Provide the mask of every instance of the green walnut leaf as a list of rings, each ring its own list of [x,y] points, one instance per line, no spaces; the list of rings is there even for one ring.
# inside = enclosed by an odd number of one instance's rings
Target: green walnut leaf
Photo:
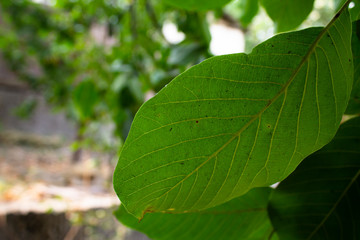
[[[275,229],[281,239],[360,239],[360,204],[360,118],[350,120],[342,125],[333,141],[324,148],[305,159],[293,173],[277,187],[271,198],[269,206],[269,213]]]
[[[292,172],[304,158],[328,143],[335,135],[348,102],[353,80],[353,69],[351,47],[351,25],[349,13],[344,7],[329,24],[326,28],[311,28],[306,30],[278,35],[259,45],[249,54],[236,54],[211,58],[181,74],[141,107],[135,117],[128,137],[122,149],[114,175],[114,188],[120,199],[130,213],[140,218],[147,212],[156,212],[165,211],[177,213],[201,210],[219,205],[244,194],[253,188],[266,186],[282,180]]]
[[[190,10],[207,10],[220,8],[232,0],[163,0],[163,2],[173,6],[179,8]]]
[[[148,214],[140,221],[132,215],[126,211],[125,207],[121,206],[118,211],[115,212],[115,216],[125,225],[147,234],[151,239],[162,240],[182,240],[186,239],[197,240],[217,240],[221,239],[232,240],[244,239],[253,240],[267,239],[272,234],[273,229],[267,214],[267,206],[269,197],[272,189],[268,188],[258,188],[250,191],[244,196],[237,198],[217,207],[194,213],[177,214],[155,213]]]
[[[352,45],[353,56],[354,66],[354,79],[352,91],[348,106],[346,112],[346,114],[356,114],[360,113],[360,20],[353,23]]]
[[[267,13],[276,25],[277,32],[282,32],[294,29],[300,25],[307,17],[313,9],[314,0],[259,0],[265,9]]]

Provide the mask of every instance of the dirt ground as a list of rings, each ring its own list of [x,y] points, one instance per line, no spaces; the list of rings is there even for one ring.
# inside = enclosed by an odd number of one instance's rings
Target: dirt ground
[[[1,134],[0,139],[0,239],[44,239],[44,232],[40,238],[28,228],[37,228],[40,232],[45,230],[38,226],[47,226],[55,231],[60,231],[52,238],[49,234],[46,239],[147,239],[142,235],[131,231],[123,226],[113,217],[112,212],[118,207],[120,203],[112,187],[112,175],[116,160],[114,155],[109,155],[86,151],[82,152],[82,161],[76,164],[71,163],[72,152],[69,146],[63,146],[50,139],[38,139],[31,137],[21,137]],[[56,224],[62,223],[63,228],[55,228],[50,224],[53,220]],[[36,226],[34,219],[47,222]],[[24,228],[23,235],[19,235],[19,229]],[[5,237],[4,229],[7,229],[8,238]],[[15,226],[16,231],[9,233]]]

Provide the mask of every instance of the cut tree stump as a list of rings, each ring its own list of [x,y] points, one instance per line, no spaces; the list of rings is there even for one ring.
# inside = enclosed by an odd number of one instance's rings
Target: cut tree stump
[[[73,227],[66,217],[64,213],[50,214],[45,214],[29,213],[24,215],[22,214],[9,214],[5,216],[1,217],[0,224],[0,239],[3,240],[62,240],[64,239],[69,240],[80,240],[84,239],[84,232],[82,227]]]

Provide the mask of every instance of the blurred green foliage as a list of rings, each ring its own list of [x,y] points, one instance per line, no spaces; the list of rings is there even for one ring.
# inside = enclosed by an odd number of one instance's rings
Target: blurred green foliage
[[[236,19],[238,19],[239,23],[245,28],[247,28],[259,11],[259,1],[257,0],[237,0],[239,1],[234,1],[230,4],[226,6],[226,10]]]
[[[23,119],[28,119],[36,107],[37,103],[35,99],[27,99],[20,105],[16,108],[14,109],[14,113],[18,118]]]
[[[79,134],[86,134],[90,122],[99,131],[100,127],[108,124],[113,125],[115,139],[123,141],[126,137],[130,124],[135,113],[144,101],[147,92],[157,92],[182,71],[212,55],[208,52],[210,39],[207,26],[199,30],[199,25],[206,25],[206,14],[178,10],[165,6],[157,1],[136,0],[132,1],[123,1],[101,0],[97,1],[73,0],[62,0],[52,1],[52,5],[41,4],[28,0],[6,0],[0,2],[2,21],[0,28],[0,45],[1,53],[13,71],[34,89],[44,94],[47,100],[57,109],[66,110],[67,116],[79,124]],[[185,33],[185,39],[177,44],[171,44],[163,37],[162,28],[165,21],[176,22],[179,30]],[[18,115],[25,117],[37,105],[26,103],[17,109]],[[119,146],[117,141],[113,146]]]

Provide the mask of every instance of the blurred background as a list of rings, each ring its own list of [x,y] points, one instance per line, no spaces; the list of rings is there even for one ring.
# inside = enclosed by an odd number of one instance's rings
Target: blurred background
[[[111,213],[121,204],[112,189],[112,174],[116,165],[118,154],[127,135],[133,118],[139,107],[184,70],[214,55],[248,52],[259,43],[275,34],[274,25],[257,1],[233,0],[222,9],[205,12],[196,12],[177,9],[165,4],[160,0],[0,0],[0,239],[146,239],[144,235],[131,231],[117,222]],[[332,18],[335,1],[325,0],[316,0],[314,10],[299,28],[325,25]]]

